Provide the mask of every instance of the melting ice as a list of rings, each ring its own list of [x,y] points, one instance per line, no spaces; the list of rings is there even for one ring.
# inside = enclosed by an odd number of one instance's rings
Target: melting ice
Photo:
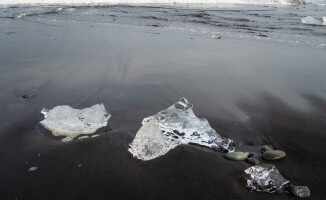
[[[281,191],[288,185],[289,181],[287,180],[282,176],[274,165],[266,164],[259,164],[261,165],[254,166],[247,169],[245,171],[246,174],[250,175],[250,177],[247,181],[247,185],[251,190],[256,191],[262,191],[271,193],[277,191]]]
[[[62,141],[64,142],[69,141],[77,137],[82,134],[92,134],[98,129],[107,125],[107,122],[111,115],[105,108],[103,104],[98,104],[92,106],[88,108],[80,109],[74,109],[66,105],[61,106],[57,106],[50,110],[44,109],[40,112],[44,115],[45,119],[40,122],[44,127],[51,131],[53,135],[58,136],[66,136]]]
[[[312,25],[326,25],[326,17],[323,17],[322,19],[323,21],[318,20],[310,16],[306,16],[308,17],[302,18],[301,22],[302,20],[302,23]]]
[[[220,136],[215,130],[211,128],[207,120],[203,118],[196,117],[193,111],[192,106],[187,99],[181,97],[180,101],[152,116],[143,119],[142,126],[137,133],[134,139],[130,145],[129,151],[133,154],[134,157],[144,160],[150,160],[156,158],[165,154],[172,149],[181,144],[187,144],[191,143],[209,147],[221,151],[234,151],[234,145],[232,140]]]

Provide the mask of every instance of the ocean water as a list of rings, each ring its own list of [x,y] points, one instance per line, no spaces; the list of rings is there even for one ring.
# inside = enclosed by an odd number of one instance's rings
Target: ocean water
[[[82,4],[80,3],[87,4],[96,4],[100,3],[113,4],[119,3],[120,4],[132,3],[136,4],[143,3],[159,4],[163,3],[170,4],[177,4],[175,3],[187,4],[191,3],[195,4],[212,3],[217,4],[215,3],[232,4],[325,4],[325,0],[4,0],[0,2],[0,4],[33,4],[37,3],[42,4]]]
[[[326,0],[320,0],[213,0],[204,1],[202,0],[187,1],[187,5],[183,1],[161,0],[162,1],[150,0],[133,1],[127,0],[116,0],[112,1],[104,0],[53,0],[48,1],[38,0],[4,0],[0,2],[0,18],[10,18],[37,21],[46,19],[54,22],[57,20],[116,24],[121,25],[143,27],[153,26],[158,29],[173,30],[219,39],[224,38],[267,40],[295,45],[300,45],[309,46],[320,49],[326,50],[326,27],[303,24],[301,20],[305,17],[310,16],[320,20],[326,15]]]

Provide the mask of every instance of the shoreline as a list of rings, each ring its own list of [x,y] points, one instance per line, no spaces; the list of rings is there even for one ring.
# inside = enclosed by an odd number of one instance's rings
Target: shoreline
[[[250,164],[244,161],[231,161],[224,158],[224,154],[206,148],[190,145],[183,145],[154,160],[145,162],[136,159],[126,150],[141,125],[142,119],[166,108],[184,96],[194,105],[194,112],[198,117],[207,119],[212,127],[220,135],[234,140],[238,146],[253,146],[269,144],[286,152],[287,158],[279,161],[266,163],[274,164],[285,178],[296,184],[309,186],[311,193],[310,199],[320,199],[324,197],[326,188],[323,177],[326,164],[324,160],[326,97],[324,74],[326,75],[324,51],[312,48],[270,42],[226,39],[217,40],[200,35],[196,36],[187,33],[150,27],[140,28],[107,24],[40,20],[41,23],[30,23],[23,20],[0,20],[0,26],[15,30],[13,34],[1,35],[5,40],[0,41],[1,69],[0,78],[1,98],[0,159],[0,189],[4,199],[190,199],[295,199],[292,195],[286,194],[251,192],[245,188],[240,179]],[[83,108],[102,102],[112,115],[106,128],[99,130],[100,137],[63,143],[48,136],[40,126],[42,106],[50,109],[58,105],[69,105],[75,108]],[[30,95],[26,100],[20,98],[23,93]],[[38,167],[36,171],[28,172],[29,167]],[[48,26],[43,23],[53,23],[58,26]]]

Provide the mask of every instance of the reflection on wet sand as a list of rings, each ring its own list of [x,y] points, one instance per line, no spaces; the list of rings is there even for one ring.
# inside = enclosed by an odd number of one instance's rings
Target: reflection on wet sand
[[[245,163],[230,163],[222,154],[199,147],[179,146],[165,156],[145,163],[133,158],[126,149],[140,127],[142,119],[164,109],[184,95],[195,105],[194,111],[198,117],[206,118],[210,122],[210,126],[224,137],[232,138],[237,146],[269,144],[285,151],[288,157],[278,162],[277,167],[283,176],[298,185],[308,185],[315,199],[323,198],[323,183],[322,176],[325,165],[324,159],[325,129],[325,62],[324,51],[276,43],[223,39],[219,40],[197,36],[191,41],[189,35],[175,31],[162,30],[160,35],[146,34],[150,27],[144,29],[106,24],[90,28],[88,24],[77,22],[54,22],[65,26],[60,28],[18,20],[5,19],[0,21],[0,26],[17,26],[17,33],[3,36],[7,40],[1,40],[0,56],[1,60],[0,87],[0,133],[0,179],[7,183],[0,186],[5,199],[72,199],[76,198],[121,199],[133,198],[198,199],[233,199],[237,198],[256,199],[285,199],[289,197],[276,194],[272,196],[249,192],[239,184],[237,178],[249,165]],[[100,129],[100,136],[64,144],[51,138],[39,126],[41,108],[65,104],[77,109],[101,103],[110,108],[112,115],[107,129]],[[27,173],[30,167],[39,167],[32,173]],[[20,97],[25,93],[30,97],[25,99]]]

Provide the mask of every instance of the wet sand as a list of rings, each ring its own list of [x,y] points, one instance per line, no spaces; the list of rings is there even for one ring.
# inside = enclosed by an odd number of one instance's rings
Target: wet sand
[[[140,126],[143,118],[156,113],[185,97],[194,105],[194,111],[197,116],[207,118],[211,126],[222,136],[232,138],[238,147],[246,145],[253,146],[268,144],[287,152],[287,158],[276,162],[267,162],[275,165],[284,177],[296,185],[308,185],[311,191],[311,199],[323,199],[326,191],[325,178],[326,84],[325,51],[306,47],[265,41],[223,39],[218,40],[204,36],[153,27],[120,26],[115,24],[87,23],[75,21],[50,21],[32,17],[25,19],[0,19],[0,111],[0,191],[2,199],[227,199],[294,199],[292,195],[251,192],[242,184],[241,177],[250,164],[244,161],[232,161],[224,159],[223,154],[203,147],[183,145],[156,159],[145,162],[133,158],[127,149]],[[40,112],[43,107],[50,108],[64,104],[77,108],[83,108],[102,102],[112,115],[107,127],[99,130],[100,137],[63,143],[46,132],[39,124],[42,119]],[[37,171],[27,171],[32,166],[38,167]],[[25,93],[29,95],[28,100],[20,97]]]

